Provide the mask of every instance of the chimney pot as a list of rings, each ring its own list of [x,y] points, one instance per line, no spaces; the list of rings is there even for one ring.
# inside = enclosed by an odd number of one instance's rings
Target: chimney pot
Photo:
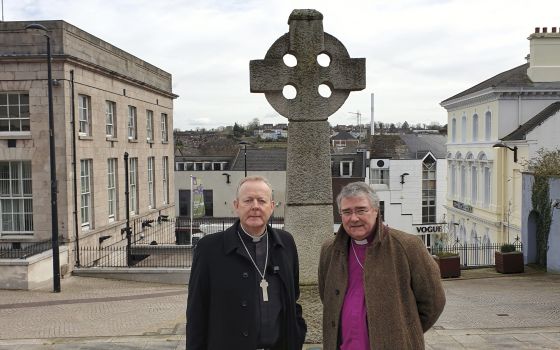
[[[540,27],[535,27],[535,33],[540,33]]]
[[[547,27],[543,27],[542,30],[543,33],[547,33]]]

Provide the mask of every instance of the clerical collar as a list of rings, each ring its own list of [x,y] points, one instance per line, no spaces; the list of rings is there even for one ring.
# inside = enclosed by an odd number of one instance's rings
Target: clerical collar
[[[353,240],[355,244],[360,245],[365,245],[369,243],[367,239],[362,239],[364,240]]]
[[[254,236],[247,233],[247,232],[241,224],[240,223],[241,230],[242,232],[250,238],[251,238],[252,242],[256,243],[261,241],[263,237],[267,234],[267,228],[265,225],[265,229],[264,231],[261,235],[257,236]]]

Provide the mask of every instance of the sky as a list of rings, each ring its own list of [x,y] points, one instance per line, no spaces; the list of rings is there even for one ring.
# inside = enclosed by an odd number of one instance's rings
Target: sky
[[[323,14],[323,29],[342,42],[352,58],[366,58],[366,89],[351,93],[343,106],[328,119],[331,124],[357,124],[356,114],[360,112],[362,124],[371,120],[371,94],[374,94],[375,121],[387,123],[446,123],[447,115],[440,102],[497,74],[523,64],[529,52],[528,36],[538,27],[559,26],[560,0],[521,1],[515,0],[235,0],[3,0],[3,17],[5,21],[64,20],[172,74],[173,80],[172,91],[179,96],[174,102],[174,128],[186,130],[250,123],[255,117],[262,123],[286,123],[287,119],[279,115],[268,103],[262,93],[249,93],[249,60],[262,59],[270,46],[289,29],[287,22],[292,9],[315,9]]]

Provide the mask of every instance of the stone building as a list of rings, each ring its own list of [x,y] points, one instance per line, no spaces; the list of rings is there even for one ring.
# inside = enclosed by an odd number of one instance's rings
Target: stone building
[[[451,235],[464,243],[494,243],[511,242],[517,237],[521,237],[522,227],[527,225],[526,216],[522,211],[522,174],[524,161],[532,158],[540,148],[553,149],[559,146],[558,135],[560,128],[560,57],[560,35],[554,27],[549,33],[547,28],[538,28],[529,36],[530,52],[527,63],[501,73],[445,100],[441,104],[448,112],[448,142],[447,146],[448,174],[447,210]]]
[[[68,258],[60,262],[71,269],[78,259],[75,250],[78,246],[98,246],[117,243],[124,239],[121,230],[125,224],[125,179],[124,154],[129,153],[130,197],[130,219],[153,218],[174,213],[173,166],[173,100],[178,96],[172,93],[172,78],[170,74],[66,22],[58,20],[36,22],[47,28],[51,43],[56,164],[56,173],[58,181],[58,226],[62,247],[68,247]],[[3,246],[48,240],[51,236],[51,221],[46,39],[43,35],[36,35],[24,29],[30,22],[0,22],[0,186],[1,190],[0,213],[0,242]]]

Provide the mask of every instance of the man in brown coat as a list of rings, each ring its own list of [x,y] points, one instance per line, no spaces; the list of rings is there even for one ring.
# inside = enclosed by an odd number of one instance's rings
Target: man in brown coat
[[[323,345],[325,350],[424,349],[424,333],[436,322],[445,305],[445,295],[440,279],[438,267],[422,242],[415,236],[384,226],[379,215],[379,199],[373,190],[362,181],[345,185],[336,200],[342,219],[342,225],[335,237],[327,241],[322,247],[319,268],[319,291],[323,306]]]

